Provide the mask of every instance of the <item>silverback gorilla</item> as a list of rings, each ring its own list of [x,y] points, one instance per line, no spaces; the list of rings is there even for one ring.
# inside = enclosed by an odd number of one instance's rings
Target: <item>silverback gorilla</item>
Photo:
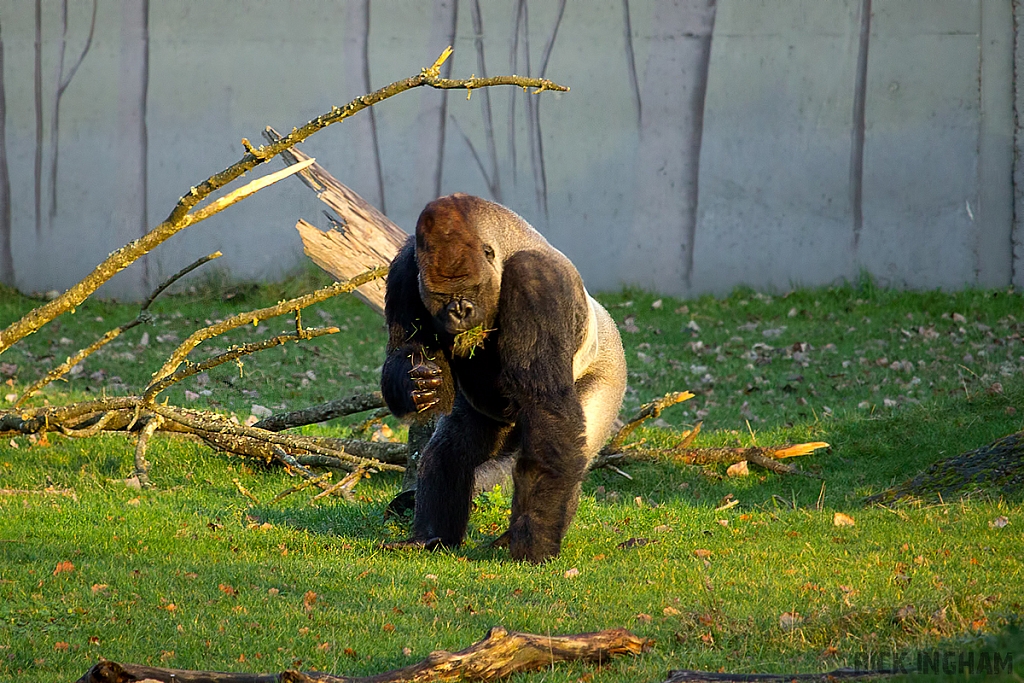
[[[400,418],[442,415],[419,464],[412,538],[393,546],[457,547],[465,536],[470,511],[474,468],[493,457],[515,456],[510,528],[494,544],[508,546],[512,557],[538,563],[558,555],[564,535],[576,511],[581,483],[588,465],[607,438],[620,407],[626,383],[626,368],[620,337],[611,316],[587,293],[574,265],[519,216],[503,206],[461,193],[431,201],[420,215],[415,231],[393,261],[387,281],[385,314],[390,334],[382,376],[382,392],[390,410]]]

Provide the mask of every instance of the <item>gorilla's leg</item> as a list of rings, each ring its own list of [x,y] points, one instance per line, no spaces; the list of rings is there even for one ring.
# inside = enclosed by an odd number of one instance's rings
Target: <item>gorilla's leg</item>
[[[587,461],[584,451],[585,439],[581,409],[574,395],[570,400],[523,407],[518,424],[521,431],[521,451],[513,471],[514,489],[511,519],[507,537],[510,553],[514,559],[525,559],[532,562],[542,562],[559,554],[562,538],[576,508],[581,481],[585,472]]]
[[[481,463],[498,453],[512,427],[476,412],[460,394],[457,398],[452,413],[440,419],[437,429],[424,451],[419,466],[413,534],[414,540],[430,544],[438,543],[451,547],[458,546],[465,536],[473,493],[474,471]]]

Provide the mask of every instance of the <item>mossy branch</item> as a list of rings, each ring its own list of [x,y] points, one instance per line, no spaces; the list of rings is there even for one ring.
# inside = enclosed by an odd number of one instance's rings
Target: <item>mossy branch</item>
[[[147,401],[151,401],[158,391],[162,389],[161,381],[173,375],[179,366],[186,361],[188,354],[197,346],[204,341],[233,329],[289,313],[296,313],[302,309],[341,294],[350,292],[363,284],[385,276],[388,269],[383,267],[372,269],[345,282],[338,282],[302,296],[285,301],[269,307],[237,314],[222,321],[196,331],[180,344],[161,368],[153,375],[153,379],[144,394]]]
[[[145,235],[114,252],[88,275],[57,298],[36,308],[0,332],[0,354],[22,338],[33,333],[60,315],[78,306],[105,282],[181,230],[226,207],[214,208],[216,203],[190,214],[200,202],[257,166],[268,161],[322,129],[339,122],[379,102],[414,88],[426,86],[442,89],[472,89],[502,85],[512,85],[525,88],[535,88],[535,93],[547,90],[569,91],[566,87],[545,79],[510,76],[457,80],[440,78],[440,67],[452,53],[449,46],[433,64],[416,75],[390,84],[374,92],[356,98],[342,107],[335,107],[292,131],[278,141],[255,147],[243,139],[246,152],[239,161],[203,181],[180,198],[166,219]],[[300,170],[292,166],[284,170]]]
[[[153,291],[143,304],[136,318],[109,331],[90,345],[84,348],[67,358],[65,362],[52,369],[43,377],[26,389],[14,405],[15,410],[20,408],[26,399],[45,386],[68,373],[75,366],[126,331],[142,323],[148,323],[152,321],[152,316],[148,310],[150,306],[159,295],[180,278],[204,264],[221,256],[222,252],[216,251],[195,261],[168,278],[157,287]]]

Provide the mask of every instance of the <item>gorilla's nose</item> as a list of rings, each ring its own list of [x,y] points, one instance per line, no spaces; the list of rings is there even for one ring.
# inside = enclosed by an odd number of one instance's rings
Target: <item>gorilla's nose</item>
[[[447,313],[452,322],[457,323],[470,319],[474,311],[474,305],[469,300],[463,299],[458,299],[451,302],[447,305]]]

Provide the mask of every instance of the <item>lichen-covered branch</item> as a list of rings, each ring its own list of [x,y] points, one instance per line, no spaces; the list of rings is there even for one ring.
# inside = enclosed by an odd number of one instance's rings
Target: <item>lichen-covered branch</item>
[[[233,346],[226,351],[199,363],[193,363],[186,360],[184,367],[180,367],[171,374],[158,381],[152,382],[146,389],[143,397],[145,401],[150,401],[171,385],[181,380],[250,354],[279,346],[287,342],[303,340],[336,333],[340,330],[336,326],[326,328],[304,328],[302,332],[285,333],[265,340]]]
[[[635,416],[624,425],[609,441],[602,451],[612,454],[620,452],[627,437],[645,421],[651,418],[657,418],[665,408],[675,405],[694,397],[694,394],[688,391],[672,392],[660,398],[643,405]]]
[[[342,107],[333,107],[330,111],[293,130],[279,141],[255,148],[245,140],[246,154],[237,162],[204,180],[181,197],[165,220],[145,235],[114,252],[88,275],[57,298],[36,308],[0,332],[0,354],[21,338],[33,333],[58,316],[80,304],[105,282],[181,230],[197,221],[189,212],[204,199],[257,166],[272,159],[286,149],[304,140],[321,129],[345,119],[383,100],[416,87],[426,86],[443,89],[472,89],[501,85],[513,85],[525,88],[536,88],[535,92],[550,90],[568,91],[566,87],[545,79],[505,76],[482,79],[473,78],[462,80],[440,78],[440,67],[452,53],[449,47],[430,67],[411,77],[390,84],[374,92],[356,98]]]
[[[269,307],[237,314],[217,323],[196,331],[180,344],[167,361],[153,376],[153,380],[145,393],[147,400],[151,400],[155,396],[154,389],[162,380],[172,375],[185,360],[188,354],[203,341],[237,328],[288,313],[295,313],[303,308],[316,304],[340,294],[350,292],[361,285],[386,275],[388,268],[375,268],[344,282],[338,282],[302,296],[291,299]]]
[[[148,310],[150,306],[157,297],[172,284],[185,275],[208,262],[223,255],[219,250],[195,261],[168,278],[157,287],[153,291],[143,304],[136,318],[109,331],[90,345],[80,350],[73,355],[67,358],[65,362],[52,369],[43,377],[26,389],[22,395],[15,403],[14,408],[19,408],[25,400],[43,387],[68,373],[75,366],[126,331],[140,324],[150,322],[152,317]]]

